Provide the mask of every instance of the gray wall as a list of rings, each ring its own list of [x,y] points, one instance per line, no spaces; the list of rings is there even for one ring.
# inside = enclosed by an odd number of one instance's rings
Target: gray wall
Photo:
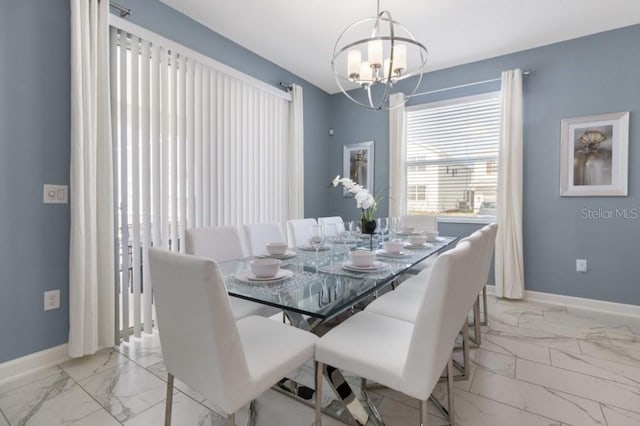
[[[64,0],[42,2],[33,0],[17,1],[0,0],[0,70],[0,242],[0,362],[65,343],[68,335],[68,273],[69,205],[46,205],[42,203],[44,183],[68,184],[69,174],[70,101],[69,2]],[[61,289],[61,309],[43,312],[43,292],[52,289]]]
[[[0,363],[21,356],[65,343],[68,337],[68,287],[69,205],[42,205],[42,185],[46,183],[69,184],[70,96],[70,9],[68,0],[0,0],[0,40],[0,198],[0,341]],[[326,174],[324,167],[328,162],[329,95],[314,86],[185,17],[157,1],[120,1],[134,10],[131,20],[151,30],[276,86],[280,81],[300,84],[304,88],[306,177],[305,182],[305,209],[308,216],[324,215],[327,203]],[[61,309],[43,312],[43,291],[61,288]]]
[[[581,218],[581,209],[631,209],[640,207],[640,195],[638,191],[640,152],[638,146],[640,126],[640,85],[637,78],[640,65],[640,25],[617,30],[426,74],[419,91],[426,91],[495,78],[504,70],[516,68],[529,69],[533,72],[524,82],[524,237],[525,286],[531,290],[640,305],[640,283],[637,257],[640,250],[640,219],[585,220]],[[629,197],[559,197],[560,119],[565,118],[630,110],[629,173]],[[332,116],[331,125],[336,128],[330,156],[331,172],[335,174],[341,172],[342,144],[364,140],[376,140],[375,189],[388,185],[388,114],[384,112],[370,112],[349,102],[341,95],[333,95],[331,104]],[[337,192],[331,195],[332,212],[347,217],[357,215],[352,200],[343,200]],[[495,89],[495,84],[442,93],[436,98],[423,97],[412,100],[420,103]],[[588,259],[588,273],[575,272],[575,258]],[[464,234],[470,230],[463,226],[446,225],[447,232]]]

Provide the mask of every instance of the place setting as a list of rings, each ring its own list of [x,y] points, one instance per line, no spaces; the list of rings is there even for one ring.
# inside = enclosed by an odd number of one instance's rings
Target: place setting
[[[427,242],[428,238],[426,235],[412,235],[407,238],[407,242],[403,244],[405,249],[425,249],[431,247],[432,245],[431,243]]]
[[[377,256],[398,259],[412,256],[413,255],[403,250],[405,244],[401,241],[387,241],[382,244],[382,249],[379,249],[375,252]]]
[[[260,259],[255,259],[250,262],[250,269],[241,271],[235,274],[235,279],[242,282],[249,283],[274,283],[282,281],[292,277],[295,273],[293,271],[286,269],[280,269],[281,263],[279,259],[264,258]]]
[[[282,260],[286,260],[297,256],[296,252],[288,249],[288,244],[281,242],[270,242],[265,244],[266,253],[255,256],[257,258],[270,258]]]

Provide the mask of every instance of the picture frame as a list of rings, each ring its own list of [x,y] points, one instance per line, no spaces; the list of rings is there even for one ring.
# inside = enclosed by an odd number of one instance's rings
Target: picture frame
[[[571,118],[561,120],[561,145],[560,196],[627,196],[628,188],[628,150],[629,128],[629,111]]]
[[[369,190],[370,193],[374,194],[374,141],[366,141],[357,143],[344,145],[343,154],[343,177],[347,177]],[[353,197],[353,194],[349,193],[346,189],[343,189],[343,197]]]

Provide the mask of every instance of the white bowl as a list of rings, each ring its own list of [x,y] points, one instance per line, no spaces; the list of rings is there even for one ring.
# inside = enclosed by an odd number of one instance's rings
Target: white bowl
[[[427,240],[427,236],[423,235],[412,235],[408,237],[408,240],[411,245],[418,246],[423,245],[425,244]]]
[[[255,259],[250,262],[252,273],[258,278],[267,278],[275,276],[278,272],[280,268],[280,260],[276,259]]]
[[[285,254],[286,250],[287,250],[288,246],[286,243],[278,242],[270,242],[265,244],[266,248],[266,249],[269,254],[274,255],[281,255]]]
[[[383,247],[386,252],[391,253],[398,253],[402,250],[403,246],[403,243],[399,241],[388,241],[383,243]]]
[[[401,232],[405,234],[410,234],[414,231],[414,227],[402,227]]]
[[[427,241],[436,241],[439,235],[439,232],[437,231],[425,231],[424,233],[425,237],[426,235]]]
[[[372,251],[362,250],[351,251],[350,255],[351,261],[354,266],[366,267],[372,265],[376,257],[375,252]]]

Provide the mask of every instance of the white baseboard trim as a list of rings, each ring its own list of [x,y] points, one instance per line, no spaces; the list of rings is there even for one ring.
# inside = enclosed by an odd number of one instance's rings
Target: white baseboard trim
[[[599,300],[562,295],[535,291],[525,290],[525,300],[582,309],[611,314],[640,318],[640,306]],[[487,285],[487,293],[495,295],[495,285]]]
[[[34,353],[15,359],[0,364],[0,384],[19,378],[21,376],[62,363],[70,359],[68,352],[68,344],[64,344]]]

